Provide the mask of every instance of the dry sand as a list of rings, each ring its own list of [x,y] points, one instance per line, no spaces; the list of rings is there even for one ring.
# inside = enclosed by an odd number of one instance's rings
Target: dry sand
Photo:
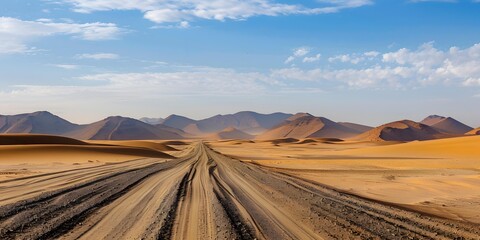
[[[4,146],[0,151],[0,162],[21,165],[26,168],[38,167],[39,171],[22,176],[12,175],[0,181],[0,239],[260,239],[451,239],[456,238],[477,239],[480,234],[478,225],[429,216],[343,193],[319,183],[341,176],[359,185],[377,178],[377,170],[390,166],[395,175],[383,177],[384,182],[396,181],[398,172],[405,171],[407,177],[415,167],[400,167],[388,163],[395,160],[411,160],[409,156],[392,157],[384,155],[408,144],[381,146],[377,143],[347,143],[334,139],[301,140],[289,139],[256,143],[252,141],[219,141],[208,144],[201,142],[165,141],[93,141],[86,144],[33,144]],[[218,150],[241,155],[246,159],[256,157],[254,161],[239,161],[223,154]],[[429,180],[427,173],[438,172],[438,168],[432,167],[419,171],[422,176]],[[464,176],[475,170],[455,169],[457,176]],[[367,151],[371,156],[361,158],[356,151]],[[467,162],[476,152],[467,152],[463,155]],[[158,151],[163,148],[176,159]],[[322,162],[326,156],[331,156],[328,165]],[[419,150],[420,155],[424,146],[408,147]],[[375,165],[378,159],[386,159],[385,163]],[[386,187],[383,192],[388,196],[390,188]],[[367,173],[367,169],[372,169],[372,179]]]
[[[39,174],[79,168],[80,167],[90,167],[110,163],[121,162],[136,159],[149,157],[164,158],[171,158],[171,156],[160,151],[176,150],[161,143],[142,141],[117,141],[85,142],[63,137],[44,135],[18,134],[9,134],[7,135],[0,135],[0,173],[0,180],[22,177]]]
[[[275,144],[269,141],[251,143],[247,141],[213,142],[213,147],[222,153],[253,163],[270,167],[274,169],[333,187],[356,195],[387,202],[448,218],[472,222],[480,223],[480,137],[473,136],[447,139],[397,144],[388,143],[348,142],[330,142],[324,143],[312,140]]]

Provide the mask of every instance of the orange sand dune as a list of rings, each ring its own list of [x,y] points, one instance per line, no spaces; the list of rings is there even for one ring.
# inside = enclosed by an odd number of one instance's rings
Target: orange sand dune
[[[33,164],[43,162],[69,162],[105,159],[111,160],[112,159],[123,160],[141,157],[164,158],[172,158],[169,155],[161,152],[149,149],[117,146],[82,145],[63,145],[49,144],[47,145],[16,145],[0,146],[0,164],[33,163]]]
[[[408,120],[403,120],[385,124],[368,131],[355,137],[351,138],[352,140],[373,141],[404,141],[425,140],[429,140],[448,137],[450,136],[435,129],[427,125]]]
[[[100,143],[90,143],[64,137],[47,135],[23,134],[0,134],[0,180],[6,178],[13,178],[64,170],[75,169],[82,167],[96,166],[113,162],[121,162],[135,159],[152,158],[170,159],[172,156],[162,152],[176,150],[164,144],[146,141],[103,141]]]
[[[475,129],[474,129],[466,133],[466,135],[480,135],[480,127]]]
[[[50,144],[73,145],[88,145],[85,142],[78,140],[70,138],[59,136],[50,135],[36,134],[0,134],[0,145],[14,145],[45,144]]]
[[[307,114],[297,114],[281,124],[256,137],[258,139],[268,139],[291,138],[310,138],[314,137],[325,138],[345,138],[354,136],[360,133],[360,132],[322,117],[317,117]]]
[[[434,128],[441,132],[443,132],[449,134],[462,135],[466,133],[467,132],[472,130],[472,128],[450,117],[444,117],[436,115],[433,115],[426,118],[419,123],[425,124]]]
[[[168,144],[153,141],[143,140],[135,140],[115,141],[93,140],[88,141],[88,143],[94,144],[98,144],[114,146],[118,146],[135,147],[142,148],[151,149],[159,151],[176,151],[176,149],[167,145]]]

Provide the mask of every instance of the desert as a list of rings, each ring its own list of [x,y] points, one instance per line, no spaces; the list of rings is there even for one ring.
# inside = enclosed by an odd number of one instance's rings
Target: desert
[[[480,0],[300,0],[1,0],[0,5],[0,240],[333,240],[480,240]]]
[[[282,115],[283,120],[274,119],[274,124],[256,135],[245,133],[259,130],[256,118],[265,119],[260,113],[251,118],[245,118],[226,128],[216,127],[217,132],[186,132],[195,121],[184,122],[184,118],[175,123],[150,123],[128,118],[116,117],[84,126],[73,124],[53,114],[43,112],[29,114],[29,122],[14,123],[15,116],[3,117],[10,120],[0,135],[0,236],[4,239],[314,239],[397,239],[401,238],[426,239],[453,238],[478,239],[480,219],[478,208],[480,201],[480,138],[469,133],[474,128],[462,128],[463,134],[408,120],[403,120],[372,127],[354,123],[338,122],[308,114]],[[48,127],[49,121],[67,123],[54,128]],[[446,125],[458,131],[461,122]],[[229,122],[233,115],[224,115]],[[208,120],[202,120],[202,125],[207,126]],[[169,132],[162,136],[158,130]],[[76,139],[70,135],[84,137]],[[220,122],[217,115],[214,122]]]

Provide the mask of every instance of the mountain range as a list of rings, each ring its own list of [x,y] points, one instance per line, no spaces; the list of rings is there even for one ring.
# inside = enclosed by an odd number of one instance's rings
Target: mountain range
[[[57,135],[84,140],[128,140],[151,139],[241,139],[320,138],[336,138],[359,141],[402,141],[425,140],[452,137],[468,134],[473,135],[480,134],[479,129],[474,129],[450,117],[431,115],[419,122],[404,120],[384,124],[374,128],[369,126],[348,122],[336,122],[324,117],[319,117],[306,113],[289,114],[283,113],[262,114],[250,111],[244,111],[233,114],[217,115],[205,119],[197,120],[178,115],[171,115],[165,118],[146,118],[136,119],[119,116],[112,116],[90,124],[75,124],[46,111],[13,115],[0,115],[0,133],[24,133]]]

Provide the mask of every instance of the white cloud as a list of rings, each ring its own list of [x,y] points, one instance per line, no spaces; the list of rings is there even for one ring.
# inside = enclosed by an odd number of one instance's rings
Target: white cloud
[[[188,21],[181,21],[181,22],[174,24],[170,24],[166,25],[164,24],[151,27],[151,29],[187,29],[192,27]]]
[[[73,70],[79,68],[79,66],[78,65],[68,64],[56,64],[52,65],[52,66],[68,70]]]
[[[111,60],[120,58],[118,54],[108,53],[96,53],[94,54],[80,54],[76,56],[76,58],[81,59],[87,59],[100,60],[109,59]]]
[[[389,63],[396,63],[402,65],[414,65],[418,67],[429,67],[440,64],[445,60],[446,53],[437,49],[433,47],[433,42],[422,44],[417,50],[413,51],[405,48],[400,49],[395,52],[391,52],[383,54],[383,61]]]
[[[113,23],[101,23],[99,22],[79,24],[81,23],[54,22],[49,19],[41,19],[34,21],[26,21],[14,18],[6,17],[0,17],[0,43],[0,53],[23,53],[37,50],[33,47],[28,46],[29,42],[35,39],[45,37],[56,35],[70,35],[81,39],[94,41],[95,40],[106,40],[115,38],[123,31]]]
[[[187,21],[181,21],[179,25],[180,28],[190,28],[190,23]]]
[[[463,85],[468,86],[480,86],[480,78],[470,78],[466,79],[463,83]]]
[[[340,88],[367,89],[413,89],[430,86],[449,86],[479,88],[480,82],[480,43],[466,48],[452,47],[446,50],[441,50],[434,47],[432,43],[425,43],[415,50],[403,49],[378,54],[377,61],[366,61],[362,64],[338,68],[322,68],[304,69],[292,67],[288,68],[274,69],[268,72],[241,72],[231,69],[223,69],[207,67],[180,67],[169,72],[131,73],[109,73],[88,75],[75,79],[82,82],[75,86],[14,86],[11,91],[4,90],[0,92],[0,96],[7,97],[12,94],[35,95],[46,94],[50,96],[62,95],[66,92],[74,94],[82,94],[86,93],[102,97],[118,96],[120,100],[130,97],[137,97],[154,99],[159,96],[180,95],[233,95],[307,91],[312,92]]]
[[[368,87],[379,88],[391,87],[396,88],[415,88],[428,85],[438,84],[464,86],[480,86],[480,43],[464,49],[453,47],[445,51],[440,50],[434,47],[432,42],[421,45],[417,50],[412,50],[404,48],[392,52],[388,52],[381,54],[381,61],[365,62],[371,64],[364,67],[331,69],[324,69],[320,68],[308,70],[294,68],[278,69],[273,71],[272,74],[276,79],[285,79],[307,81],[333,81],[346,84],[351,87],[360,88],[364,88]],[[363,59],[356,54],[345,54],[328,58],[332,62],[337,61],[355,63],[360,62],[356,58]]]
[[[293,56],[289,56],[285,61],[285,62],[283,63],[288,64],[294,61],[295,59],[295,57]]]
[[[304,56],[310,52],[310,49],[306,47],[302,47],[297,49],[296,49],[293,54],[294,57],[300,57]]]
[[[366,59],[362,56],[356,56],[356,54],[342,54],[344,55],[339,55],[332,57],[328,58],[328,61],[331,62],[337,62],[348,63],[357,64],[365,60]]]
[[[310,53],[310,48],[306,47],[302,47],[294,49],[292,55],[287,58],[284,63],[287,64],[291,63],[292,62],[297,58],[302,57]]]
[[[61,2],[72,5],[75,11],[83,13],[88,13],[98,11],[123,10],[137,10],[143,12],[146,19],[158,23],[163,23],[189,21],[197,19],[205,19],[222,21],[229,20],[242,20],[256,16],[273,16],[297,14],[306,14],[310,15],[315,14],[334,13],[349,8],[355,8],[367,5],[373,4],[373,0],[318,0],[318,7],[308,7],[298,4],[294,4],[280,3],[274,0],[185,0],[181,1],[171,0],[149,0],[143,1],[121,0],[58,0],[55,2]]]
[[[307,63],[314,62],[320,60],[321,56],[321,54],[316,54],[315,56],[311,57],[305,57],[303,60],[304,64],[305,63],[309,62]]]
[[[379,55],[380,55],[380,53],[376,51],[368,51],[370,52],[365,52],[364,55],[368,57],[373,57],[371,58],[376,57]]]
[[[263,91],[268,86],[273,86],[278,84],[265,75],[257,72],[248,72],[244,73],[229,69],[207,68],[198,68],[191,71],[152,73],[113,73],[89,75],[79,78],[85,81],[103,82],[105,87],[126,91],[138,91],[138,93],[155,95],[160,93],[165,94],[198,94],[202,95],[217,94],[240,94]]]

